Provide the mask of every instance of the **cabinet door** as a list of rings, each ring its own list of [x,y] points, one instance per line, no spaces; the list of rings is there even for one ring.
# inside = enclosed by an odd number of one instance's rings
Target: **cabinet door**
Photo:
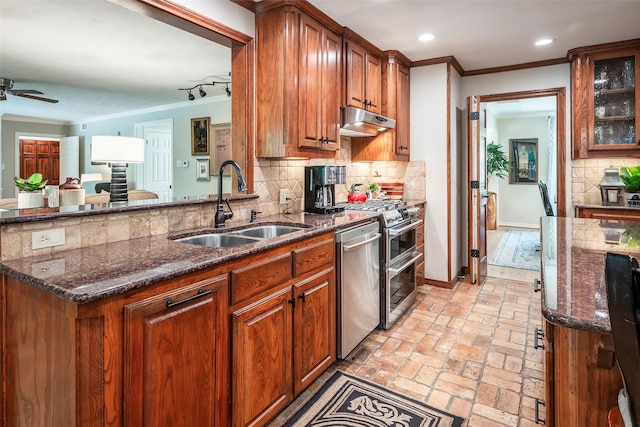
[[[304,15],[300,15],[300,57],[298,82],[299,86],[299,103],[300,131],[299,146],[307,148],[317,148],[321,146],[321,124],[320,122],[322,105],[322,73],[323,59],[322,50],[323,46],[322,39],[322,26],[312,19]]]
[[[379,58],[367,53],[365,60],[366,66],[365,82],[366,110],[379,114],[381,111],[381,75],[380,60]]]
[[[189,427],[194,426],[223,426],[226,422],[226,399],[225,395],[227,348],[226,318],[227,284],[226,276],[220,276],[198,282],[124,306],[125,335],[124,410],[124,424],[130,426],[160,427],[169,425]]]
[[[341,100],[341,78],[342,74],[341,67],[341,48],[342,44],[340,36],[337,35],[330,31],[325,29],[323,36],[323,60],[321,101],[322,109],[321,123],[323,127],[322,133],[323,141],[322,149],[335,151],[339,149],[340,108]]]
[[[232,384],[233,426],[262,425],[283,409],[293,399],[292,372],[291,364],[292,358],[292,318],[293,308],[291,288],[287,287],[270,296],[232,314]]]
[[[294,295],[296,302],[294,324],[294,380],[295,394],[297,395],[307,387],[323,372],[332,364],[336,357],[335,290],[334,269],[330,268],[294,286]]]
[[[410,124],[409,120],[410,114],[410,92],[409,69],[401,65],[398,65],[397,74],[397,101],[395,139],[395,153],[399,156],[404,156],[408,159],[410,155]]]
[[[345,42],[346,58],[346,105],[361,108],[366,108],[365,101],[366,97],[365,88],[365,59],[366,54],[365,50],[358,45],[350,41]]]

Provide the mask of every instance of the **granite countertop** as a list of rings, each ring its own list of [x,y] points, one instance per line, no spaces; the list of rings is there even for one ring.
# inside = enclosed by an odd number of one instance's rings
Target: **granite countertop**
[[[0,272],[74,302],[85,303],[102,299],[220,264],[327,232],[355,225],[375,218],[378,214],[343,212],[329,215],[307,214],[303,213],[260,218],[258,223],[251,224],[247,221],[234,221],[228,224],[226,230],[269,223],[286,224],[296,223],[308,226],[300,231],[234,248],[212,248],[172,241],[171,238],[197,234],[211,229],[200,229],[135,239],[16,260],[0,263]]]
[[[592,332],[610,334],[611,328],[609,319],[605,271],[605,256],[606,252],[624,253],[640,259],[640,246],[635,247],[633,243],[627,244],[631,230],[639,228],[637,222],[555,217],[543,217],[541,221],[542,229],[541,253],[542,259],[542,312],[545,318],[552,323],[576,329]]]

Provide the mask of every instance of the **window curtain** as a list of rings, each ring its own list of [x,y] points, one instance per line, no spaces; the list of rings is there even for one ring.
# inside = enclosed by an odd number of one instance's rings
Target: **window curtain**
[[[556,155],[556,119],[555,115],[547,115],[548,147],[548,166],[546,179],[549,195],[549,199],[557,216],[557,170],[556,166],[557,162]]]

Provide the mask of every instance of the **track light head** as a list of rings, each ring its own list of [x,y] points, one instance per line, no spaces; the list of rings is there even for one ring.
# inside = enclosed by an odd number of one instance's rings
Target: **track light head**
[[[189,89],[188,94],[188,98],[191,102],[192,101],[196,98],[195,97]]]
[[[199,94],[201,97],[205,97],[207,95],[205,91],[203,89],[201,85],[199,88]]]

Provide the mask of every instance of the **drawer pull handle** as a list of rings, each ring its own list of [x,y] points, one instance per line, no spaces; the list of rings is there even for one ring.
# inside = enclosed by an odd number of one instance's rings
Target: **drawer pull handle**
[[[534,348],[537,349],[543,349],[544,351],[544,344],[540,344],[540,340],[544,338],[544,334],[542,330],[538,328],[535,328],[534,344]]]
[[[202,297],[208,295],[212,293],[213,292],[209,290],[205,291],[201,289],[199,290],[198,290],[197,294],[179,301],[174,302],[173,300],[169,299],[166,303],[166,307],[168,308],[172,308],[179,305],[189,302]]]
[[[545,406],[545,402],[537,398],[535,400],[535,423],[545,425],[546,423],[545,419],[541,419],[539,416],[539,407],[541,406]]]
[[[541,281],[538,279],[534,279],[534,292],[540,292],[541,290]]]

